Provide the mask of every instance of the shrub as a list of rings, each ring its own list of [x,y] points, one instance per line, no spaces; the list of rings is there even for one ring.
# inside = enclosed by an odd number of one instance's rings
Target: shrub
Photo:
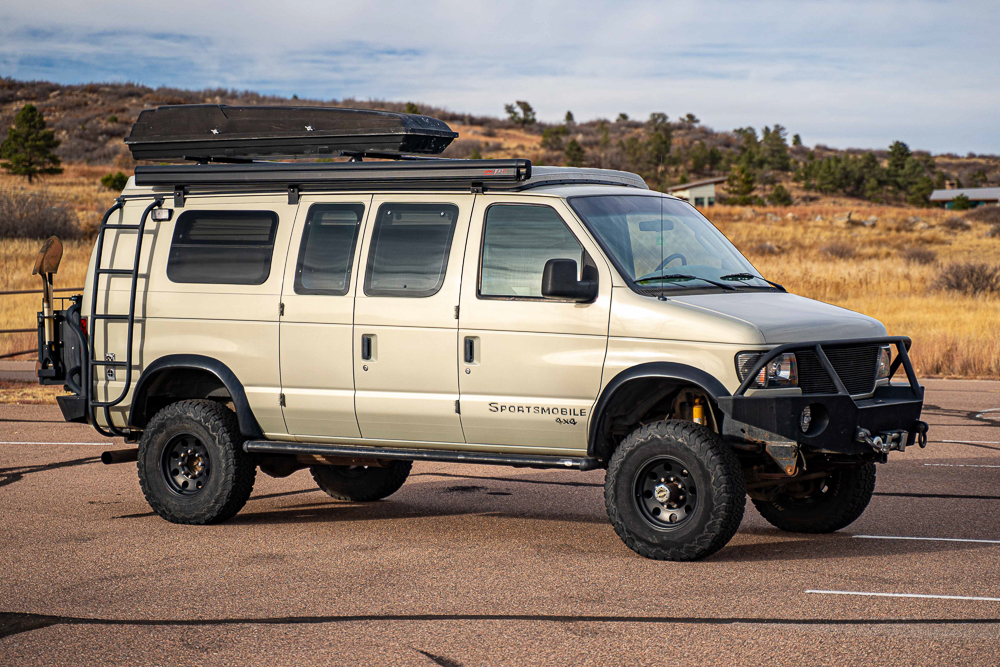
[[[754,247],[753,249],[755,253],[763,255],[776,255],[781,253],[781,248],[770,242],[762,242]]]
[[[951,216],[942,223],[942,226],[950,231],[966,231],[971,229],[971,224],[966,220],[957,216]]]
[[[853,258],[856,254],[854,247],[849,244],[842,242],[835,242],[821,248],[821,252],[829,257],[839,259],[848,259]]]
[[[943,268],[932,286],[938,289],[961,292],[968,295],[991,294],[1000,293],[1000,267],[982,263],[953,263]]]
[[[991,226],[987,233],[987,237],[992,238],[1000,238],[1000,223],[996,223]]]
[[[119,122],[117,115],[110,115],[107,120],[108,120],[108,124],[109,123],[115,124]]]
[[[567,145],[565,152],[568,165],[574,167],[583,167],[585,156],[585,151],[577,141],[576,139],[572,139]]]
[[[952,210],[960,211],[961,210],[967,210],[971,208],[971,204],[969,198],[963,194],[957,196],[953,199],[949,208]]]
[[[913,264],[927,265],[932,264],[937,260],[937,252],[928,249],[916,247],[905,248],[901,253],[902,258],[908,263]]]
[[[127,184],[128,178],[123,172],[119,171],[113,173],[109,173],[101,177],[100,181],[101,185],[111,190],[119,192],[123,190]]]
[[[45,192],[28,192],[7,187],[0,186],[0,238],[30,238],[39,239],[54,235],[64,239],[79,238],[83,235],[79,226],[76,213]]]
[[[792,197],[786,188],[782,184],[778,184],[773,189],[767,199],[772,205],[779,206],[790,206],[793,202]]]
[[[1000,206],[979,206],[963,216],[968,220],[984,223],[993,224],[1000,224]]]
[[[484,148],[480,141],[473,139],[458,139],[448,146],[448,148],[442,153],[442,157],[457,159],[481,159],[481,152]],[[474,158],[473,154],[479,154],[480,158]]]

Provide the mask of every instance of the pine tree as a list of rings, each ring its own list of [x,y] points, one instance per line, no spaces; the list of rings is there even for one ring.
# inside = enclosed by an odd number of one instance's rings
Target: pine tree
[[[574,123],[575,121],[574,115],[573,115],[572,111],[567,110],[564,120],[566,124]]]
[[[0,162],[0,166],[13,175],[26,176],[30,184],[36,175],[48,175],[62,173],[61,160],[51,151],[60,145],[60,141],[56,139],[52,130],[47,130],[44,118],[35,106],[28,104],[16,114],[14,126],[8,129],[7,139],[0,143],[0,157],[8,161]]]
[[[666,114],[658,112],[650,113],[647,128],[651,135],[648,144],[650,158],[656,167],[665,164],[671,153],[672,137],[672,131]]]
[[[753,171],[739,165],[735,165],[730,173],[726,183],[727,190],[734,195],[734,200],[731,202],[738,205],[746,205],[754,203],[753,193],[756,186],[756,179]]]
[[[568,166],[575,167],[581,167],[584,165],[585,151],[576,139],[571,139],[567,145],[565,151]]]
[[[536,122],[536,116],[535,111],[531,105],[526,101],[516,101],[515,104],[505,104],[505,110],[509,119],[523,128]]]

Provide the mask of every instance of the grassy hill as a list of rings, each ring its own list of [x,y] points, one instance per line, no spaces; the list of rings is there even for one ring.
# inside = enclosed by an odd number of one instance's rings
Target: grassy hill
[[[755,153],[748,157],[746,130],[720,133],[690,120],[671,120],[665,125],[627,119],[580,121],[563,125],[535,123],[523,127],[507,119],[465,115],[421,105],[417,111],[442,118],[461,134],[445,154],[454,157],[526,157],[538,164],[567,164],[566,146],[574,140],[582,147],[584,164],[642,172],[652,187],[730,171],[749,163],[758,181],[753,197],[766,196],[781,183],[793,196],[792,206],[715,206],[703,211],[767,277],[785,285],[792,292],[869,314],[883,321],[891,332],[914,338],[913,361],[921,375],[1000,378],[1000,341],[995,332],[1000,312],[1000,208],[980,209],[959,215],[942,209],[907,206],[906,194],[886,185],[886,202],[811,189],[795,177],[809,164],[835,159],[853,169],[867,159],[863,150],[836,150],[819,146],[786,146],[788,171],[766,166],[782,160],[772,134],[769,145],[758,132]],[[96,84],[73,86],[0,79],[0,126],[8,126],[24,103],[36,104],[63,143],[57,150],[65,162],[65,173],[28,184],[22,179],[0,173],[0,218],[4,215],[3,201],[17,204],[36,197],[70,213],[86,238],[117,194],[99,184],[101,176],[119,168],[129,174],[133,164],[121,141],[142,109],[167,104],[190,103],[339,105],[346,107],[414,111],[407,103],[357,100],[315,101],[268,97],[249,92],[155,89],[129,84]],[[1000,183],[1000,157],[916,154],[908,157],[910,166],[926,171],[932,162],[934,177],[968,184],[983,177],[991,184]],[[39,240],[4,238],[0,246],[0,290],[38,289],[38,278],[29,275]],[[68,240],[57,287],[82,286],[92,240]],[[33,327],[37,295],[0,297],[0,329]],[[0,354],[32,348],[33,334],[0,335]],[[670,132],[670,152],[662,167],[649,157],[665,127]],[[876,166],[890,176],[890,155],[885,151],[873,151]],[[978,265],[987,273],[968,272]]]
[[[220,89],[196,91],[116,83],[69,85],[0,78],[0,128],[8,127],[19,109],[30,102],[41,110],[62,143],[57,152],[65,162],[130,168],[132,164],[121,142],[142,109],[171,104],[218,103],[236,105],[317,105],[418,112],[444,119],[461,135],[444,154],[449,157],[526,157],[538,164],[563,165],[573,162],[566,151],[572,141],[582,149],[579,160],[589,166],[640,172],[654,188],[732,172],[733,166],[744,165],[757,177],[753,197],[767,198],[776,184],[782,184],[798,203],[823,202],[832,197],[858,195],[834,178],[827,185],[810,178],[803,166],[830,158],[851,159],[870,152],[881,165],[888,164],[888,148],[839,150],[824,146],[794,145],[795,128],[786,131],[779,125],[718,131],[703,125],[691,114],[682,119],[632,119],[623,114],[616,119],[584,119],[556,125],[537,122],[520,125],[506,118],[475,116],[419,104],[376,100],[307,100]],[[912,156],[930,165],[929,174],[938,187],[960,183],[966,185],[1000,185],[1000,156],[931,155],[917,151]],[[878,203],[903,203],[907,195],[888,186],[874,196],[863,197]],[[783,151],[788,160],[774,154]]]

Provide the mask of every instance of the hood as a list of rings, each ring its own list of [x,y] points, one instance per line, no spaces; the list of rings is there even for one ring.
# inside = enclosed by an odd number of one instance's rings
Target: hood
[[[886,329],[878,320],[853,311],[788,293],[774,292],[746,293],[732,293],[670,296],[670,300],[744,321],[759,329],[767,344],[777,344],[819,340],[834,340],[886,336]]]

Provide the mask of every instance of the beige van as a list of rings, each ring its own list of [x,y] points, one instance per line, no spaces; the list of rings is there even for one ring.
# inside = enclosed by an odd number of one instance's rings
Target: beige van
[[[140,485],[151,507],[169,522],[201,524],[223,521],[238,512],[250,495],[257,469],[280,478],[307,467],[321,489],[338,500],[375,501],[401,487],[415,460],[583,470],[606,468],[605,501],[611,523],[626,545],[645,557],[676,560],[701,559],[726,545],[741,523],[747,494],[764,517],[780,530],[829,533],[849,525],[865,510],[875,486],[875,467],[891,451],[926,442],[926,425],[919,420],[923,394],[907,355],[909,339],[889,336],[874,318],[796,296],[764,278],[706,218],[684,201],[648,189],[639,176],[607,170],[535,167],[527,160],[443,160],[417,156],[440,153],[454,135],[444,123],[428,117],[337,109],[194,106],[143,111],[127,142],[138,159],[189,161],[140,167],[102,221],[84,292],[70,307],[39,316],[40,382],[66,385],[74,394],[59,398],[65,418],[136,443],[138,449],[105,453],[108,461],[137,460]],[[258,156],[352,156],[353,162],[260,162]]]

